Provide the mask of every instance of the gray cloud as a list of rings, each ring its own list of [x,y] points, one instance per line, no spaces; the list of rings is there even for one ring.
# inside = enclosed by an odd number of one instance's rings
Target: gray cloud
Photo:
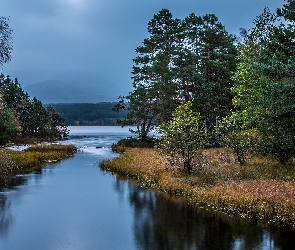
[[[135,56],[134,49],[142,43],[143,39],[147,37],[147,23],[161,8],[168,8],[176,18],[183,18],[193,12],[198,15],[202,15],[214,12],[230,33],[238,34],[240,27],[248,28],[252,27],[252,20],[263,11],[264,6],[269,6],[272,11],[284,4],[283,0],[182,0],[62,0],[28,0],[24,1],[8,0],[1,0],[0,16],[10,16],[10,26],[14,31],[14,41],[13,60],[4,69],[4,74],[9,74],[12,78],[17,77],[21,84],[25,86],[39,81],[54,80],[70,81],[74,84],[81,84],[81,89],[91,82],[91,87],[96,91],[103,91],[117,95],[126,94],[131,90],[132,86],[131,76],[132,60]]]

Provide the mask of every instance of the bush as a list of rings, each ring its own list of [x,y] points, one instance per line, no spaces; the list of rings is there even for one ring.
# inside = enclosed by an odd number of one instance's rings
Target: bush
[[[136,148],[151,148],[155,147],[155,146],[157,139],[153,138],[149,138],[143,139],[130,137],[128,138],[122,139],[117,142],[117,143],[112,145],[112,150],[116,152],[123,152],[125,147]]]
[[[206,138],[204,128],[204,124],[201,116],[199,113],[192,111],[192,106],[191,102],[188,102],[179,106],[172,114],[172,119],[166,123],[161,124],[159,130],[160,130],[161,138],[157,144],[158,149],[159,148],[163,155],[165,155],[172,166],[176,166],[183,165],[184,171],[190,174],[192,171],[195,163],[197,162],[201,155],[201,150],[204,146],[206,142]]]

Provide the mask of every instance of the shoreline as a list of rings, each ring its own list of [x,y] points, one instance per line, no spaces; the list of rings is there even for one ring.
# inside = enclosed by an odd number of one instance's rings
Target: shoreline
[[[1,156],[0,161],[0,187],[9,186],[12,176],[23,173],[28,173],[33,171],[41,167],[46,164],[55,163],[57,162],[73,156],[76,153],[77,149],[74,145],[64,145],[53,143],[41,143],[39,144],[32,144],[29,146],[13,146],[13,148],[0,148],[0,152]]]
[[[241,165],[235,162],[230,151],[225,149],[212,149],[203,151],[207,160],[204,168],[194,175],[189,175],[185,174],[179,169],[172,169],[164,160],[155,149],[145,148],[124,148],[122,154],[116,158],[103,161],[100,165],[101,170],[132,179],[144,188],[156,190],[172,196],[184,198],[189,204],[219,213],[234,216],[256,222],[263,226],[275,226],[295,230],[295,171],[293,171],[294,166],[286,166],[285,169],[278,169],[278,163],[265,159],[258,158],[252,159],[249,164]]]

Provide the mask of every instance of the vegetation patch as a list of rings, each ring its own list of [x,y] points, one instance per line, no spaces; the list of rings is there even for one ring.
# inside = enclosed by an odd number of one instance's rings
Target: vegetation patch
[[[3,186],[7,185],[14,174],[30,172],[37,168],[38,168],[47,163],[56,162],[65,159],[65,158],[73,156],[77,150],[76,146],[71,145],[49,144],[42,143],[42,144],[31,145],[29,148],[23,151],[14,151],[9,149],[3,148],[0,149],[0,155],[1,153],[0,162],[0,185]]]
[[[125,138],[120,140],[115,144],[112,145],[112,150],[116,152],[124,152],[124,151],[126,147],[133,148],[154,148],[155,145],[157,141],[157,139],[148,137],[145,139],[136,138],[132,137],[128,137],[130,138]]]
[[[102,170],[128,177],[134,180],[144,187],[161,191],[170,195],[183,197],[190,203],[210,210],[256,221],[263,225],[271,225],[295,229],[295,173],[293,165],[282,165],[279,163],[263,157],[253,157],[245,164],[240,164],[236,162],[233,150],[229,149],[212,149],[204,150],[202,166],[189,175],[182,168],[172,168],[170,164],[164,160],[160,153],[156,149],[148,148],[124,148],[124,153],[115,159],[103,161],[99,166]]]

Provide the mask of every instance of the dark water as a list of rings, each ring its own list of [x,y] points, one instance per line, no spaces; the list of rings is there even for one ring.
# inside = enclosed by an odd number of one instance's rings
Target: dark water
[[[261,228],[248,222],[237,221],[228,217],[219,217],[195,209],[183,203],[170,200],[156,193],[144,190],[130,182],[122,180],[100,171],[97,165],[102,159],[114,157],[109,147],[119,139],[130,135],[128,131],[113,127],[81,127],[72,129],[72,133],[67,143],[72,142],[81,149],[74,157],[54,165],[49,165],[31,174],[19,176],[15,179],[16,186],[0,191],[0,250],[26,249],[30,250],[99,249],[129,249],[235,249],[295,249],[295,233],[289,231]]]

